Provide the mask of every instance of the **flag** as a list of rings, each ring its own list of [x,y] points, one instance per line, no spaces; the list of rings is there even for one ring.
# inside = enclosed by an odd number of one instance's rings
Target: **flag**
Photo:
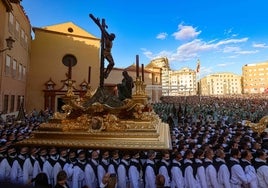
[[[199,73],[200,71],[200,60],[198,59],[197,63],[196,72]]]

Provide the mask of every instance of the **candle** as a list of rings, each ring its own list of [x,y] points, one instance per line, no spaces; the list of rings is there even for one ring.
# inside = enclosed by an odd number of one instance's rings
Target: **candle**
[[[139,75],[139,57],[140,56],[136,55],[136,76],[138,79]]]
[[[142,80],[144,83],[144,64],[142,64]]]
[[[91,78],[91,67],[89,65],[88,74],[88,84],[90,84]]]

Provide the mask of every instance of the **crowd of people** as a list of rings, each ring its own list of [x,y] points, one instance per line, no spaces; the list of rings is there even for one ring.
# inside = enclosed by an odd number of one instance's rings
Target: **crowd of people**
[[[154,188],[158,187],[185,188],[255,188],[268,188],[268,167],[267,163],[268,145],[268,132],[255,132],[245,121],[258,122],[263,116],[268,115],[268,108],[267,97],[259,96],[250,96],[214,97],[184,96],[182,97],[163,97],[161,103],[153,104],[154,111],[166,122],[170,125],[172,149],[160,151],[148,150],[144,151],[130,150],[100,150],[81,148],[31,147],[13,145],[17,141],[27,138],[33,130],[36,130],[41,122],[47,118],[36,118],[38,113],[32,113],[25,122],[8,122],[2,123],[1,132],[0,165],[0,182],[11,182],[23,185],[38,187],[41,178],[44,187],[95,188],[101,187],[134,188]]]

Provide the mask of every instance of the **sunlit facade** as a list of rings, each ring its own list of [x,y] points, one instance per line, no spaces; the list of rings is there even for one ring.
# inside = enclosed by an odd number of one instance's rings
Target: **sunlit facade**
[[[31,64],[29,71],[29,79],[27,85],[27,100],[26,105],[27,109],[32,110],[35,108],[36,110],[49,109],[56,111],[60,111],[63,104],[63,98],[67,90],[67,85],[66,83],[67,79],[74,81],[73,85],[73,89],[76,95],[80,96],[85,92],[87,85],[94,91],[98,87],[99,81],[100,60],[99,55],[100,43],[100,39],[94,36],[73,23],[70,22],[39,28],[35,27],[33,29],[35,37],[32,41]],[[68,66],[69,62],[71,66]]]
[[[0,110],[3,114],[4,119],[6,115],[16,115],[18,111],[21,104],[25,105],[26,87],[27,77],[29,68],[31,45],[31,27],[30,22],[24,10],[19,3],[21,1],[11,0],[0,0],[0,23],[1,27],[0,32],[0,66]],[[6,38],[11,37],[14,41],[13,48],[10,50],[2,50],[6,48]]]
[[[231,73],[227,73],[223,72],[225,73],[217,73],[206,76],[200,80],[200,84],[201,92],[202,95],[224,95],[241,94],[242,92],[242,85],[241,81],[242,77],[238,75]]]
[[[268,93],[268,60],[267,62],[252,64],[247,64],[242,67],[243,83],[243,93],[246,94],[253,94],[264,93]]]
[[[189,68],[185,67],[177,71],[172,71],[170,74],[170,78],[171,82],[170,86],[171,90],[170,91],[170,95],[174,96],[181,95],[194,95],[198,92],[197,91],[196,72]]]

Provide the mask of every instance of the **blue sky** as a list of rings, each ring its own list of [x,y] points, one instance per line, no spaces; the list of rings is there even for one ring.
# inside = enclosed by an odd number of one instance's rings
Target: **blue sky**
[[[130,0],[65,0],[67,1],[59,0],[54,1],[48,0],[22,0],[22,4],[28,16],[33,27],[42,27],[71,21],[75,24],[97,37],[100,37],[100,30],[89,17],[90,13],[101,19],[104,18],[108,27],[107,31],[110,33],[115,33],[116,37],[112,51],[115,62],[115,67],[124,68],[135,62],[135,56],[139,55],[140,59],[140,63],[147,64],[154,58],[166,56],[169,60],[171,69],[178,70],[184,67],[188,67],[192,69],[196,69],[197,60],[200,59],[201,65],[201,75],[205,75],[218,72],[230,72],[242,75],[242,66],[246,64],[263,62],[268,60],[268,35],[267,14],[268,0],[227,0],[223,1],[203,0]]]

